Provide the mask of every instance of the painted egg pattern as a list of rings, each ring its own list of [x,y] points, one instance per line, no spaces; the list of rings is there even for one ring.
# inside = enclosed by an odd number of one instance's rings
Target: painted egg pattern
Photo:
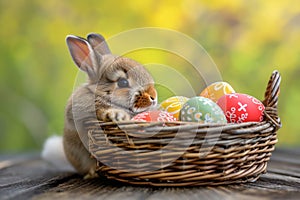
[[[168,122],[177,121],[175,117],[171,114],[165,111],[145,111],[147,112],[143,112],[139,114],[138,114],[131,119],[134,121],[149,122],[153,121],[157,121]]]
[[[166,111],[171,114],[178,120],[179,120],[179,113],[182,107],[186,101],[188,101],[189,98],[182,96],[175,96],[167,99],[161,103],[159,109],[162,110]]]
[[[180,120],[185,121],[193,122],[212,123],[226,123],[227,121],[225,116],[222,110],[216,103],[209,99],[204,97],[197,96],[190,99],[184,104],[180,112]]]
[[[219,99],[217,103],[222,109],[225,114],[226,117],[228,122],[234,123],[251,122],[259,122],[263,120],[263,113],[265,108],[263,104],[258,100],[255,98],[251,96],[246,94],[235,93],[233,94],[229,94],[225,95]]]
[[[227,94],[235,93],[235,92],[231,85],[226,82],[217,82],[213,83],[207,87],[201,92],[199,96],[202,96],[210,99],[215,102],[224,95]]]

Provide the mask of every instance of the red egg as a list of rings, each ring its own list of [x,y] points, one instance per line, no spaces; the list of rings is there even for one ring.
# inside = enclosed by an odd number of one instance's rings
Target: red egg
[[[176,118],[171,114],[165,111],[147,111],[142,113],[141,113],[137,115],[132,118],[133,121],[140,121],[145,122],[158,121],[169,122],[176,121]]]
[[[258,100],[250,95],[237,93],[233,93],[231,94],[227,94],[221,97],[217,102],[217,103],[222,109],[226,117],[228,122],[232,123],[253,122],[259,122],[263,120],[263,113],[265,108],[263,104]]]

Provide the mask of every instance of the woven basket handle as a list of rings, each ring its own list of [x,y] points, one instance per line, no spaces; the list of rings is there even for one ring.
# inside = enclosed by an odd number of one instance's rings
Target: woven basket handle
[[[278,115],[277,105],[278,103],[278,97],[280,92],[280,88],[281,76],[280,74],[276,69],[272,74],[268,83],[267,88],[265,94],[265,99],[263,102],[264,106],[265,104],[265,109],[264,113],[267,121],[269,121],[274,125],[276,129],[278,129],[282,126],[281,121]]]

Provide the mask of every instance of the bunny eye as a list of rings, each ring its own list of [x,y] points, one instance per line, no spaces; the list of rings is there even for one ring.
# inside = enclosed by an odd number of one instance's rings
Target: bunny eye
[[[129,87],[129,83],[127,79],[123,78],[119,78],[118,81],[118,87],[123,88]]]

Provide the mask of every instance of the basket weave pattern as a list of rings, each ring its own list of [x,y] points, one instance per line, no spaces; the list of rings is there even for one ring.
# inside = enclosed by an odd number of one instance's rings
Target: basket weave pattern
[[[267,87],[263,103],[266,108],[263,122],[250,122],[238,124],[204,124],[189,122],[139,122],[129,121],[117,123],[113,122],[101,122],[93,120],[87,120],[86,125],[89,137],[89,150],[93,156],[98,160],[98,172],[110,178],[127,183],[141,185],[164,186],[184,186],[217,185],[235,183],[253,182],[258,179],[261,174],[266,172],[267,164],[275,147],[274,146],[277,142],[276,131],[282,126],[277,111],[277,105],[281,78],[278,72],[274,70]]]

